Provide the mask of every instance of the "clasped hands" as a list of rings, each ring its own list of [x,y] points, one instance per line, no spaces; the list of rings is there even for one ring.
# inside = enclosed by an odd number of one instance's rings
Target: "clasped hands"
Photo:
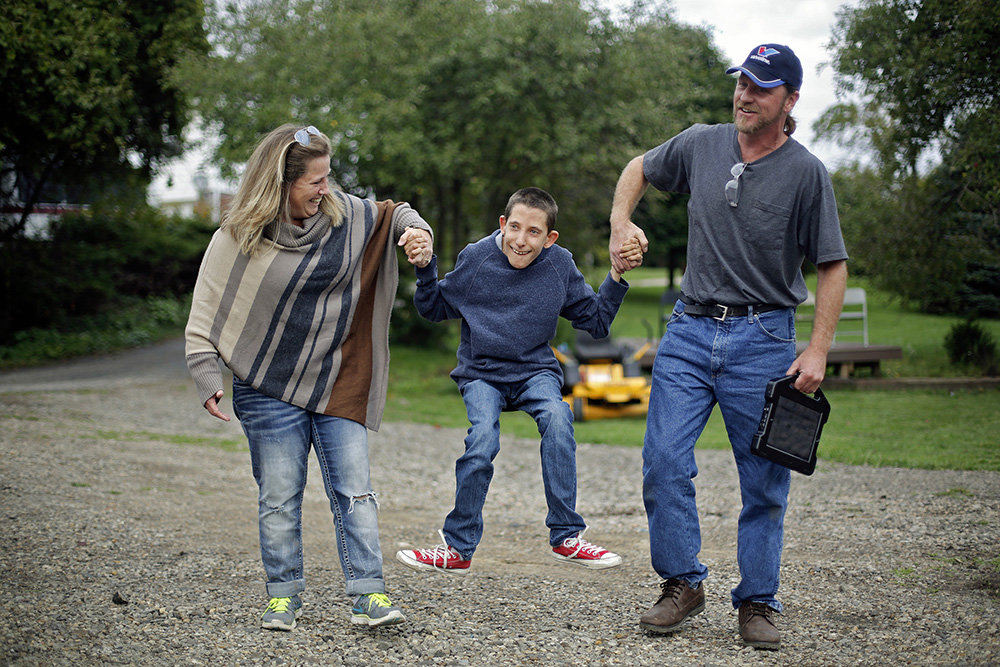
[[[409,262],[418,268],[424,268],[430,261],[433,254],[433,243],[431,235],[428,231],[414,227],[410,227],[405,230],[398,241],[397,245],[403,248]]]

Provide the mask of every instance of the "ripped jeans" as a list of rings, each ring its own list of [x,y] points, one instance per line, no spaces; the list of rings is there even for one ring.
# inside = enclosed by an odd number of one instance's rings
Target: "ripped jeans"
[[[258,506],[261,556],[267,578],[266,589],[268,597],[289,597],[305,590],[301,530],[301,505],[306,482],[309,449],[314,446],[334,520],[335,538],[349,596],[383,591],[382,554],[379,542],[376,496],[371,487],[368,453],[367,432],[363,425],[353,421],[312,412],[264,395],[237,379],[233,379],[233,409],[249,441],[253,474],[259,488]]]

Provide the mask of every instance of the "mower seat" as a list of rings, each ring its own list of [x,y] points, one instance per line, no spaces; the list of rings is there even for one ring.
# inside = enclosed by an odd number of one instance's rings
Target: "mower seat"
[[[578,362],[583,364],[601,361],[609,363],[621,363],[627,354],[627,352],[622,345],[614,341],[609,337],[597,339],[584,331],[576,331],[575,356]]]

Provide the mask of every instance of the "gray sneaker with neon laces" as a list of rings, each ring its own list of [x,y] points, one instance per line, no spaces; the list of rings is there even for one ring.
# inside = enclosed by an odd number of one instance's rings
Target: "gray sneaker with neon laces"
[[[296,618],[302,614],[302,604],[298,594],[290,597],[275,597],[271,598],[261,618],[261,628],[266,629],[288,631],[292,630],[296,625]]]
[[[351,624],[366,625],[370,627],[400,623],[406,620],[401,610],[392,604],[387,596],[382,593],[372,593],[359,596],[353,606]]]

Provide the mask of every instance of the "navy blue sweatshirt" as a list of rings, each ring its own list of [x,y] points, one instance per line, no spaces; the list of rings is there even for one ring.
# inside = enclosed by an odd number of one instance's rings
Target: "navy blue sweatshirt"
[[[438,281],[436,255],[424,269],[416,269],[417,283],[414,301],[419,314],[432,321],[461,318],[461,338],[457,353],[458,363],[451,376],[460,386],[471,380],[478,379],[501,383],[520,382],[543,371],[550,371],[561,377],[561,368],[548,344],[556,334],[558,317],[565,317],[574,327],[588,332],[596,338],[605,337],[627,291],[627,281],[616,282],[608,274],[597,294],[587,283],[575,264],[569,251],[557,245],[544,249],[530,265],[522,269],[513,268],[497,243],[498,231],[461,250],[453,271]]]

